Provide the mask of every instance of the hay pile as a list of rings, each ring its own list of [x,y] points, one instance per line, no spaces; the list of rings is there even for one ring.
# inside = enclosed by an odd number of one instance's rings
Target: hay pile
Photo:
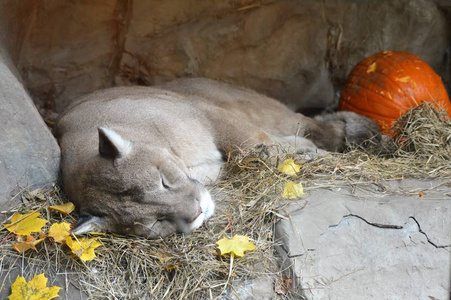
[[[295,155],[281,151],[277,158],[267,156],[268,148],[260,147],[230,158],[227,164],[225,177],[211,188],[218,205],[217,212],[205,226],[188,236],[174,235],[166,239],[153,241],[135,237],[125,237],[108,234],[97,238],[104,245],[96,250],[97,258],[84,264],[65,247],[45,241],[38,248],[38,252],[30,251],[20,254],[11,249],[12,236],[5,230],[0,230],[0,263],[3,267],[0,278],[5,278],[0,284],[1,290],[10,288],[6,281],[8,273],[18,271],[28,279],[35,275],[43,272],[50,278],[59,277],[62,281],[49,283],[77,287],[94,299],[215,299],[226,290],[233,296],[235,280],[268,277],[275,281],[284,281],[274,251],[273,227],[279,219],[284,217],[277,212],[283,202],[280,198],[283,183],[294,178],[277,172],[277,163],[291,156],[303,166],[294,180],[301,180],[307,190],[343,184],[359,185],[380,184],[387,180],[408,178],[451,178],[451,122],[440,113],[427,105],[421,105],[400,119],[395,128],[400,133],[385,143],[385,148],[353,149],[343,154],[331,153],[324,155]],[[242,259],[236,259],[231,274],[229,274],[229,258],[218,256],[215,242],[224,237],[230,237],[235,234],[250,236],[256,245],[256,251],[248,252]],[[23,213],[66,201],[56,186],[51,190],[30,192],[23,195],[23,206],[11,209]],[[74,223],[76,216],[62,216],[42,210],[43,216],[53,223],[63,220]],[[290,298],[289,293],[277,295],[281,298]]]
[[[297,160],[304,166],[298,176],[303,178],[309,188],[328,187],[335,186],[340,183],[344,183],[355,186],[378,185],[387,190],[385,182],[389,180],[401,180],[406,178],[425,179],[439,178],[444,179],[451,179],[451,122],[446,112],[436,109],[430,104],[424,102],[416,108],[412,109],[397,121],[393,128],[392,138],[387,136],[382,139],[382,146],[372,146],[366,149],[353,148],[344,153],[331,153],[311,159],[301,159]],[[404,191],[392,190],[389,192],[404,193]]]
[[[276,277],[279,270],[272,249],[274,242],[271,231],[275,221],[271,212],[276,210],[277,202],[261,201],[250,206],[232,193],[228,193],[227,197],[231,197],[227,203],[220,203],[217,214],[201,229],[188,236],[174,235],[162,240],[148,240],[137,237],[126,237],[110,234],[96,237],[104,246],[96,249],[97,258],[85,263],[74,257],[66,246],[57,245],[48,240],[38,245],[38,253],[30,250],[22,254],[15,252],[11,246],[15,238],[5,230],[0,231],[0,264],[9,268],[2,271],[1,278],[6,278],[7,273],[15,269],[28,280],[35,274],[45,273],[47,277],[59,276],[64,281],[72,278],[64,284],[74,285],[94,299],[186,299],[216,298],[227,288],[231,287],[235,278],[245,279],[251,277]],[[256,245],[257,249],[246,254],[243,258],[235,259],[231,281],[227,283],[229,275],[229,257],[218,257],[215,242],[224,237],[229,237],[234,234],[243,234],[251,237]],[[28,212],[51,205],[60,204],[64,201],[58,187],[49,190],[35,191],[23,194],[27,203],[10,211]],[[48,214],[45,209],[41,209],[43,217],[49,220],[49,225],[63,221],[72,222],[76,221],[76,216],[62,216],[54,213]],[[1,289],[9,289],[9,285],[2,283]],[[62,286],[61,281],[52,284]]]
[[[419,107],[411,110],[397,121],[393,131],[397,133],[392,141],[391,149],[396,157],[412,157],[412,153],[417,160],[422,160],[427,162],[427,164],[433,163],[442,164],[447,161],[451,161],[451,123],[445,110],[437,110],[430,103],[423,102]]]

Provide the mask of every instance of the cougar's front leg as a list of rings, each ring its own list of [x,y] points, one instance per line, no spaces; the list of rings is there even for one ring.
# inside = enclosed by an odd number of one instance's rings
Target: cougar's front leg
[[[368,118],[352,112],[343,111],[330,114],[317,116],[307,125],[305,133],[305,137],[311,140],[320,148],[330,151],[343,151],[348,145],[361,145],[367,142],[379,143],[380,139],[380,128],[374,121]]]

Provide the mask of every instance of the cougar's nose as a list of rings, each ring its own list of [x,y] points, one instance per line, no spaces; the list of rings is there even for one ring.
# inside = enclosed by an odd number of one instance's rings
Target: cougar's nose
[[[202,214],[202,209],[200,205],[200,203],[198,203],[198,210],[195,218],[193,219],[195,219],[200,216],[201,212]]]
[[[202,209],[199,201],[197,200],[195,200],[195,202],[197,205],[197,211],[194,216],[195,217],[189,218],[191,219],[186,219],[187,222],[190,223],[195,221],[202,213]]]

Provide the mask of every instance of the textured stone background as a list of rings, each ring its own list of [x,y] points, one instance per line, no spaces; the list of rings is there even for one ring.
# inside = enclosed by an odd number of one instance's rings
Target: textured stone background
[[[306,0],[302,1],[246,0],[201,1],[195,0],[91,0],[69,1],[47,0],[3,0],[1,4],[8,13],[2,21],[10,24],[8,49],[38,107],[60,112],[77,96],[100,88],[121,84],[151,84],[179,77],[203,76],[247,86],[283,101],[293,108],[306,112],[325,107],[332,109],[336,106],[336,95],[348,74],[357,62],[370,54],[384,50],[401,50],[413,52],[429,63],[444,79],[449,80],[450,58],[449,34],[450,4],[445,0],[375,0],[371,1],[347,0]]]
[[[7,53],[0,47],[0,224],[9,216],[3,212],[21,201],[20,193],[24,190],[32,190],[44,186],[48,186],[57,180],[59,172],[60,152],[59,146],[39,114],[31,99],[20,81],[17,71],[12,64]]]

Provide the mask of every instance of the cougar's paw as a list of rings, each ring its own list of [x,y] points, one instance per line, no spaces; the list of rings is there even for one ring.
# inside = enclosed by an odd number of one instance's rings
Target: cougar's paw
[[[345,111],[341,111],[336,113],[318,117],[320,120],[328,122],[342,122],[347,145],[357,145],[368,146],[372,144],[376,145],[380,144],[381,137],[381,133],[380,128],[375,121],[367,117],[358,114],[353,112]]]

